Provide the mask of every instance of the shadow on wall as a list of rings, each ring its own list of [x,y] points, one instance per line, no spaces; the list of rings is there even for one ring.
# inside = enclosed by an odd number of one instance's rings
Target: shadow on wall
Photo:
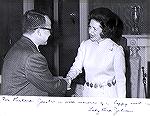
[[[127,47],[127,39],[124,37],[122,37],[119,43],[123,48],[124,50],[125,56],[126,70],[126,75],[125,73],[126,79],[126,96],[127,98],[131,98],[131,79],[130,81],[131,75],[130,60],[130,49],[128,45]]]

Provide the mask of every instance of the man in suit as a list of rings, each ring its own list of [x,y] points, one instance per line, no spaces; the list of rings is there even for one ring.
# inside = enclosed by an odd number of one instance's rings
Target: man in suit
[[[51,20],[47,17],[49,16],[31,10],[26,12],[23,17],[23,35],[20,40],[18,40],[5,56],[2,72],[2,89],[1,94],[4,95],[8,95],[29,96],[46,96],[50,95],[57,96],[61,96],[65,94],[67,87],[67,83],[61,76],[57,77],[54,77],[49,70],[47,62],[45,58],[40,52],[38,48],[39,45],[46,45],[47,43],[48,38],[51,34]]]

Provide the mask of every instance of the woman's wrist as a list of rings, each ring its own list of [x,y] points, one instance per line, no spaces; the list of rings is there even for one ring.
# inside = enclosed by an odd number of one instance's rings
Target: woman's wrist
[[[67,90],[70,90],[71,89],[70,85],[71,87],[71,79],[68,75],[65,79],[67,83]]]

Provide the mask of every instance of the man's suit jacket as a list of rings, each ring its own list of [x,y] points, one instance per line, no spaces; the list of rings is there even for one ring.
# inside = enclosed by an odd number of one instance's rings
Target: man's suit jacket
[[[5,57],[2,72],[2,89],[1,93],[4,95],[12,95],[35,96],[46,96],[48,95],[59,96],[65,93],[67,84],[66,81],[61,78],[52,76],[51,72],[49,70],[47,62],[45,58],[38,50],[36,46],[30,39],[23,36],[9,51]]]

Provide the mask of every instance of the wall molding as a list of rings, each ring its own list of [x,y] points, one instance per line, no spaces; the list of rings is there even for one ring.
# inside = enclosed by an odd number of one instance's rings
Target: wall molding
[[[140,47],[144,46],[147,47],[145,46],[150,47],[150,35],[123,35],[123,38],[124,36],[127,40],[127,46],[142,46]]]

